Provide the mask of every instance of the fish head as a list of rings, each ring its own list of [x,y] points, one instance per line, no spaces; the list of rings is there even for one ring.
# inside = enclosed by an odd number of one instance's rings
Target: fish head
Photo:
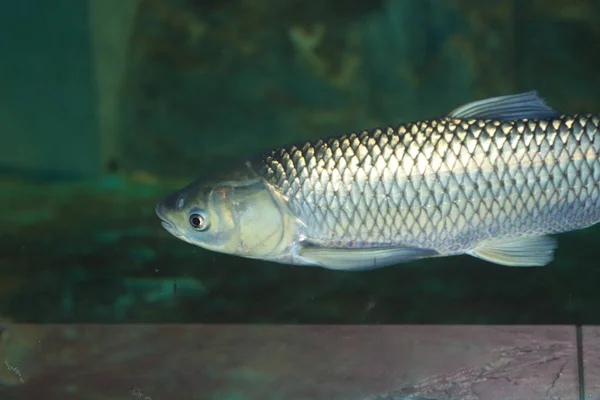
[[[162,226],[170,233],[176,237],[191,244],[213,251],[250,258],[274,260],[282,256],[289,247],[287,238],[294,232],[290,222],[293,217],[285,203],[278,194],[264,179],[257,175],[248,164],[210,181],[197,181],[161,200],[156,206],[156,213],[162,221]]]

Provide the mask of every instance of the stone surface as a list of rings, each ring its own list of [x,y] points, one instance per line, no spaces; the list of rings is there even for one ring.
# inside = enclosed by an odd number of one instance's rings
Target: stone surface
[[[239,325],[104,326],[84,325],[62,326],[37,326],[37,332],[31,327],[9,325],[5,333],[21,334],[34,343],[4,363],[3,377],[19,372],[24,378],[24,383],[12,381],[13,385],[0,392],[7,399],[43,398],[48,399],[177,399],[320,400],[430,399],[499,400],[569,400],[577,398],[576,355],[573,327],[515,326],[508,327],[446,326],[261,326]]]
[[[600,327],[596,326],[592,327],[582,327],[583,345],[583,352],[586,400],[589,399],[595,400],[600,398]]]

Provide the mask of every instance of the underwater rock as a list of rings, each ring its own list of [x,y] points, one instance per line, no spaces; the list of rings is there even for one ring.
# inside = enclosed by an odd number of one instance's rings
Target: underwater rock
[[[471,99],[471,88],[478,83],[470,74],[476,67],[470,57],[473,53],[461,47],[459,37],[468,37],[468,26],[459,9],[449,2],[421,2],[397,0],[356,3],[356,7],[336,1],[308,7],[297,1],[226,2],[221,5],[152,0],[142,3],[138,16],[125,96],[129,114],[122,128],[126,169],[144,169],[163,174],[196,174],[225,160],[261,151],[270,146],[415,118],[446,112],[460,102]]]
[[[45,331],[35,326],[22,325],[18,325],[6,320],[0,320],[0,386],[5,385],[18,385],[26,383],[31,376],[39,372],[39,362],[33,359],[40,356],[39,349],[41,342],[45,336]]]

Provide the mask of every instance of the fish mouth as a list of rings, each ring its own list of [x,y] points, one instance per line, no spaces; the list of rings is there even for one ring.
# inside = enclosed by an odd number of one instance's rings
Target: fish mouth
[[[191,243],[188,238],[171,223],[165,220],[162,220],[161,223],[162,227],[170,234],[180,239]]]
[[[169,233],[174,234],[175,230],[175,226],[170,222],[167,219],[164,212],[163,208],[164,208],[163,204],[160,202],[156,204],[155,211],[156,215],[160,218],[162,227],[169,232]]]
[[[173,224],[167,221],[163,220],[161,222],[162,227],[170,234],[178,238],[183,239],[184,239],[184,237],[176,228]]]

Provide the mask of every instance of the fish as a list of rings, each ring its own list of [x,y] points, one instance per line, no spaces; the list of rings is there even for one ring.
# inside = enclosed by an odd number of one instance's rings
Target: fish
[[[591,227],[600,220],[600,114],[562,114],[549,107],[536,90],[492,97],[466,103],[439,118],[369,129],[288,145],[245,158],[211,176],[200,178],[157,202],[155,211],[167,231],[183,241],[213,251],[236,256],[298,266],[313,266],[346,271],[369,270],[431,258],[468,255],[492,264],[513,267],[541,267],[553,262],[558,244],[555,234]]]

